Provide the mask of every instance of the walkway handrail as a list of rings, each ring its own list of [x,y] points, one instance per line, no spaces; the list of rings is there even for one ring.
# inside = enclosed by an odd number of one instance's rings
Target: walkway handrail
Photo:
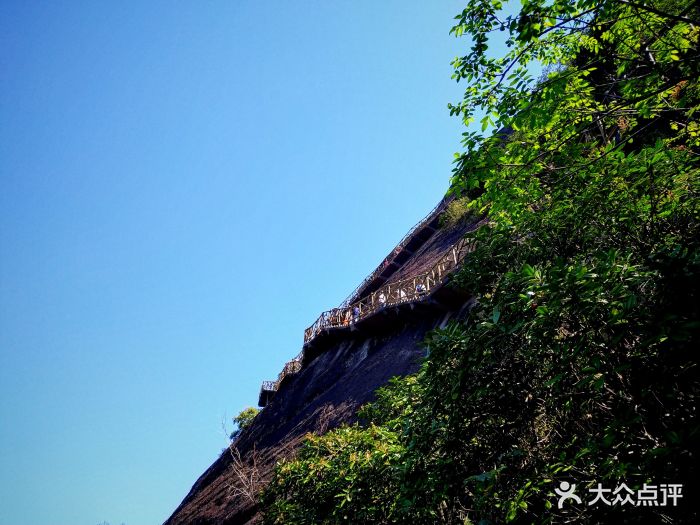
[[[427,271],[414,277],[408,277],[385,285],[360,300],[348,305],[335,308],[322,313],[313,325],[306,329],[304,333],[304,344],[311,342],[323,329],[339,327],[348,327],[387,307],[422,300],[429,296],[432,291],[443,283],[447,277],[462,261],[466,255],[474,250],[474,240],[462,238]],[[261,388],[261,399],[264,392],[276,392],[282,382],[287,376],[295,374],[301,370],[304,357],[304,347],[301,351],[293,360],[287,362],[275,381],[263,381]]]
[[[344,308],[350,305],[356,298],[360,291],[384,271],[384,270],[401,251],[410,240],[415,232],[429,223],[443,206],[444,202],[449,197],[444,197],[425,217],[410,229],[392,251],[389,255],[387,255],[371,274],[366,277],[351,293],[340,305],[340,308]]]
[[[430,294],[431,290],[442,283],[446,277],[474,248],[474,242],[462,237],[430,270],[416,276],[406,278],[384,285],[364,298],[349,305],[336,308],[323,312],[313,324],[304,331],[304,345],[316,337],[322,329],[350,326],[386,307],[423,299]]]
[[[288,376],[296,373],[300,371],[302,367],[303,352],[285,364],[282,370],[278,375],[277,379],[273,381],[263,381],[261,388],[261,391],[267,391],[276,392],[284,379]]]
[[[276,391],[278,386],[276,381],[263,381],[262,383],[261,390],[264,391]]]

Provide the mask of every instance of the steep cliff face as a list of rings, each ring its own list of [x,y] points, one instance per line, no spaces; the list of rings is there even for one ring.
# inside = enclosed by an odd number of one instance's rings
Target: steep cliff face
[[[372,399],[376,389],[385,384],[391,377],[415,372],[425,351],[420,344],[428,331],[454,318],[466,315],[469,303],[469,294],[451,289],[445,281],[420,300],[388,306],[361,323],[320,333],[305,345],[303,366],[299,372],[285,377],[267,405],[236,441],[236,451],[225,451],[197,481],[166,524],[244,524],[257,522],[258,518],[254,494],[269,476],[277,459],[292,454],[306,433],[322,433],[343,423],[352,422],[359,407]],[[466,232],[478,225],[467,219],[447,227],[440,227],[438,218],[447,203],[443,202],[414,233],[423,237],[413,241],[409,238],[402,244],[410,246],[411,250],[395,250],[395,254],[404,255],[401,264],[383,262],[384,267],[395,264],[388,272],[381,267],[374,274],[386,273],[379,284],[366,281],[364,287],[373,286],[375,291],[380,286],[420,274],[445,255]]]

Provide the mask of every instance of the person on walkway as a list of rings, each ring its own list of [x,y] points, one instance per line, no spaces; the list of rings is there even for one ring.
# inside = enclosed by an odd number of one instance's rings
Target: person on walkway
[[[359,321],[360,315],[360,310],[359,306],[354,306],[352,310],[353,319],[353,323],[357,323]]]

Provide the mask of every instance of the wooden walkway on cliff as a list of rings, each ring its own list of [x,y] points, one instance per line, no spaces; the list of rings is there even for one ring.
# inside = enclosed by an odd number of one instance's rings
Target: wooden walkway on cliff
[[[390,283],[381,287],[367,296],[347,306],[333,309],[322,313],[313,325],[306,329],[304,335],[304,342],[305,346],[310,343],[320,334],[335,328],[348,328],[387,308],[398,305],[426,300],[430,297],[434,289],[442,285],[447,277],[473,248],[471,243],[463,238],[458,242],[427,272]]]
[[[462,237],[433,265],[427,271],[383,285],[359,299],[349,303],[322,313],[318,318],[304,333],[304,345],[300,354],[292,360],[287,362],[275,381],[265,381],[262,385],[259,398],[259,405],[264,407],[274,395],[286,377],[299,372],[305,364],[311,361],[321,351],[314,344],[317,340],[330,335],[339,335],[344,332],[358,330],[380,315],[405,307],[412,308],[421,303],[436,303],[436,293],[443,290],[447,279],[461,263],[467,254],[473,251],[473,242]],[[377,269],[352,293],[350,298],[376,281]],[[386,265],[380,263],[379,270]]]

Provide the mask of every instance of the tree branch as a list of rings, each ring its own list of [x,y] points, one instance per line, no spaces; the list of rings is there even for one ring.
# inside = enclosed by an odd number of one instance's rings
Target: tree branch
[[[696,0],[680,15],[674,15],[657,9],[652,7],[629,0],[618,0],[620,4],[628,5],[631,7],[649,12],[668,19],[683,23],[694,24],[699,23],[682,15],[689,11],[693,6],[697,4],[697,0]]]

